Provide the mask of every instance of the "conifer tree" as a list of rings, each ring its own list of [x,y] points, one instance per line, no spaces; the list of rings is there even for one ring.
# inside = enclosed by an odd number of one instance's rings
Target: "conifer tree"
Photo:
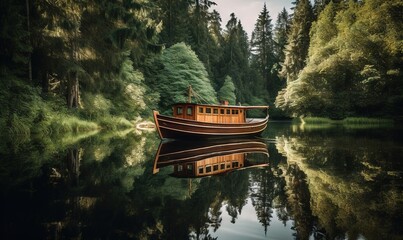
[[[185,0],[158,0],[157,5],[160,10],[155,13],[157,18],[162,22],[163,26],[160,36],[160,42],[164,44],[167,47],[169,47],[176,43],[181,42],[189,42],[190,38],[190,33],[189,35],[190,27],[190,18],[189,11],[190,5],[189,1]]]
[[[309,0],[298,0],[294,9],[292,23],[287,43],[285,50],[285,59],[280,74],[286,81],[287,85],[291,84],[291,83],[297,79],[298,75],[305,65],[308,52],[310,38],[309,34],[312,22],[313,17],[312,8]],[[287,102],[289,98],[289,93],[287,93],[287,88],[283,88],[278,94],[276,98],[276,106],[284,110],[287,110],[289,106]]]
[[[223,53],[220,65],[221,65],[221,75],[223,79],[227,75],[231,77],[237,90],[237,100],[241,102],[245,102],[246,100],[247,91],[249,91],[245,85],[249,82],[248,74],[250,70],[249,69],[249,48],[247,34],[244,30],[242,25],[240,21],[236,18],[233,12],[230,19],[226,25],[226,29],[223,35],[224,40],[222,48],[223,48]]]
[[[319,16],[322,11],[323,11],[327,4],[329,4],[331,2],[335,3],[336,2],[340,2],[340,0],[315,0],[313,6],[313,12],[315,21]]]
[[[287,11],[284,7],[283,9],[278,15],[274,30],[274,37],[273,35],[274,43],[274,51],[276,58],[277,62],[280,63],[283,63],[285,58],[284,50],[287,43],[287,38],[290,28],[291,24],[290,20],[291,20]],[[281,71],[280,64],[276,66],[277,71]]]
[[[285,60],[283,64],[282,73],[281,71],[282,76],[286,78],[288,83],[294,80],[298,77],[299,72],[302,70],[306,63],[306,58],[308,53],[309,43],[310,38],[309,34],[313,18],[312,9],[311,5],[309,0],[299,0],[294,10],[291,28],[290,33],[288,37],[288,42],[286,48]]]
[[[262,10],[260,13],[255,25],[255,28],[252,34],[251,43],[251,55],[254,65],[263,77],[263,82],[259,84],[261,88],[265,89],[271,92],[274,88],[274,74],[272,74],[272,70],[275,62],[274,49],[273,33],[272,28],[273,28],[269,14],[265,3]]]
[[[222,56],[222,47],[224,40],[223,41],[221,22],[222,20],[220,14],[216,10],[212,10],[214,11],[209,15],[209,25],[208,29],[209,33],[208,54],[209,56],[207,65],[207,69],[211,78],[213,86],[216,90],[221,85],[219,80],[220,76],[220,70],[219,72],[220,64],[220,60]]]
[[[178,43],[165,50],[161,56],[160,63],[163,67],[158,72],[156,87],[160,95],[160,105],[163,110],[168,110],[172,104],[179,102],[187,102],[188,87],[191,86],[194,91],[197,95],[193,96],[193,101],[198,101],[204,103],[217,103],[216,91],[214,90],[208,77],[208,74],[203,64],[192,49],[184,43]]]
[[[0,74],[2,75],[2,79],[11,75],[22,79],[28,79],[28,68],[29,54],[32,49],[32,47],[29,41],[29,33],[26,25],[25,2],[10,0],[5,0],[0,2],[0,29],[1,27],[0,36]]]
[[[218,93],[218,99],[221,101],[228,101],[230,104],[235,105],[236,103],[235,87],[233,82],[232,81],[231,77],[227,76],[225,79],[223,86],[220,89]]]

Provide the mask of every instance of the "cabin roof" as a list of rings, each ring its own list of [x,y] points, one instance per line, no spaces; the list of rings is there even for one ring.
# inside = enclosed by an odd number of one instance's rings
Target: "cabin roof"
[[[226,108],[230,108],[243,109],[247,110],[248,109],[267,109],[270,107],[268,106],[246,106],[230,105],[212,104],[206,104],[188,103],[177,103],[172,105],[172,106],[185,105],[201,106],[206,107],[211,107]]]

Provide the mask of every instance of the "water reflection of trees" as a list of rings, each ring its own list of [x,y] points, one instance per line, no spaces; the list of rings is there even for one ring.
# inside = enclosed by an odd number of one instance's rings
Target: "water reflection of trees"
[[[25,147],[20,145],[21,151],[7,151],[5,146],[1,153],[17,163],[7,167],[11,172],[1,177],[10,178],[13,171],[32,171],[35,175],[19,175],[14,178],[18,184],[3,185],[15,191],[24,191],[29,188],[34,193],[17,195],[15,192],[3,191],[2,205],[6,206],[15,203],[15,207],[4,212],[3,225],[9,220],[14,227],[29,228],[30,238],[46,238],[52,236],[59,238],[74,238],[97,239],[107,237],[111,238],[202,239],[214,239],[213,234],[222,226],[222,206],[235,224],[247,201],[251,190],[251,184],[262,187],[253,190],[253,202],[262,224],[269,223],[273,206],[273,198],[281,199],[278,194],[283,186],[272,179],[274,175],[271,169],[261,169],[254,175],[249,171],[237,171],[223,176],[190,180],[168,177],[168,172],[161,170],[159,175],[151,175],[153,155],[158,144],[155,138],[128,135],[123,137],[100,135],[64,145],[30,144]],[[20,237],[27,237],[24,232],[20,232],[15,228],[10,228],[2,234],[11,238]],[[273,186],[279,190],[272,190]]]
[[[313,215],[317,217],[319,223],[313,226],[306,223],[304,237],[311,230],[324,229],[330,239],[343,239],[347,237],[351,239],[357,239],[361,235],[368,239],[399,239],[403,233],[400,226],[402,217],[403,197],[401,185],[401,172],[395,169],[399,164],[397,159],[402,155],[402,149],[388,139],[378,140],[379,135],[362,137],[357,133],[353,132],[343,136],[343,133],[334,133],[330,135],[325,135],[320,132],[297,134],[292,137],[278,137],[276,146],[283,155],[287,157],[288,164],[306,176],[305,194],[311,195],[303,198],[310,200],[310,207]],[[310,216],[306,212],[302,215],[292,212],[297,224],[312,222],[312,219],[298,219]],[[301,208],[309,203],[296,199]],[[294,184],[294,180],[287,182],[288,190]],[[289,199],[289,205],[293,200]],[[298,228],[298,233],[302,234]]]
[[[372,138],[348,138],[318,134],[306,134],[298,133],[278,138],[275,145],[269,145],[269,168],[239,171],[216,177],[193,179],[181,179],[169,177],[170,171],[160,170],[159,174],[152,176],[153,157],[159,141],[154,137],[131,134],[119,137],[101,135],[66,144],[48,145],[50,143],[20,144],[17,149],[13,144],[4,145],[0,148],[2,157],[0,174],[2,187],[2,225],[8,227],[1,230],[5,238],[46,238],[50,237],[96,239],[108,238],[115,239],[214,239],[215,233],[222,226],[224,213],[230,216],[229,221],[236,223],[247,201],[251,201],[263,231],[267,232],[275,216],[285,224],[290,220],[294,221],[295,238],[306,239],[312,236],[319,240],[324,233],[329,238],[357,238],[361,234],[369,239],[396,239],[403,234],[397,226],[401,223],[402,193],[399,171],[394,168],[402,150],[389,141],[380,143]],[[20,227],[28,231],[19,231]]]

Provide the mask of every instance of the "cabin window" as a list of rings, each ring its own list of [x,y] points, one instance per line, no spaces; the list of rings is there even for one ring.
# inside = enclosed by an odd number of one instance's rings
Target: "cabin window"
[[[204,108],[203,107],[199,107],[199,113],[204,113]]]
[[[182,165],[178,165],[177,167],[178,171],[179,172],[183,171],[183,166]]]
[[[213,109],[213,114],[218,114],[218,109]]]
[[[241,114],[243,110],[240,110],[240,112]]]
[[[230,109],[227,109],[226,112],[226,114],[230,114]]]
[[[193,114],[193,107],[187,107],[187,115],[192,116]]]
[[[211,108],[206,108],[206,113],[211,114]]]
[[[225,110],[224,112],[224,109],[220,109],[220,114],[224,114]]]
[[[213,171],[218,171],[219,167],[218,168],[218,164],[217,164],[213,166]]]
[[[201,174],[205,173],[204,172],[204,168],[203,167],[199,167],[198,169],[198,173]]]
[[[212,170],[211,164],[210,166],[206,166],[206,173],[210,173]]]
[[[189,171],[193,170],[193,165],[191,164],[187,164],[187,170]]]
[[[222,163],[220,166],[221,171],[222,170],[225,169],[225,163]]]
[[[176,111],[177,115],[182,115],[183,111],[182,107],[177,107]]]
[[[232,110],[232,114],[238,114],[238,110]]]
[[[239,163],[237,162],[232,162],[232,168],[235,168],[239,166]]]

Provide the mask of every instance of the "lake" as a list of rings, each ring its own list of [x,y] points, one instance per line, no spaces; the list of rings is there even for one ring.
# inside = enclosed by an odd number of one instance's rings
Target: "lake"
[[[89,133],[81,136],[47,137],[35,138],[31,140],[3,137],[0,145],[1,223],[1,239],[349,239],[403,239],[403,129],[395,126],[329,125],[303,125],[286,122],[270,122],[261,139],[232,139],[224,141],[202,143],[189,141],[161,143],[156,133],[130,131],[115,133]]]

